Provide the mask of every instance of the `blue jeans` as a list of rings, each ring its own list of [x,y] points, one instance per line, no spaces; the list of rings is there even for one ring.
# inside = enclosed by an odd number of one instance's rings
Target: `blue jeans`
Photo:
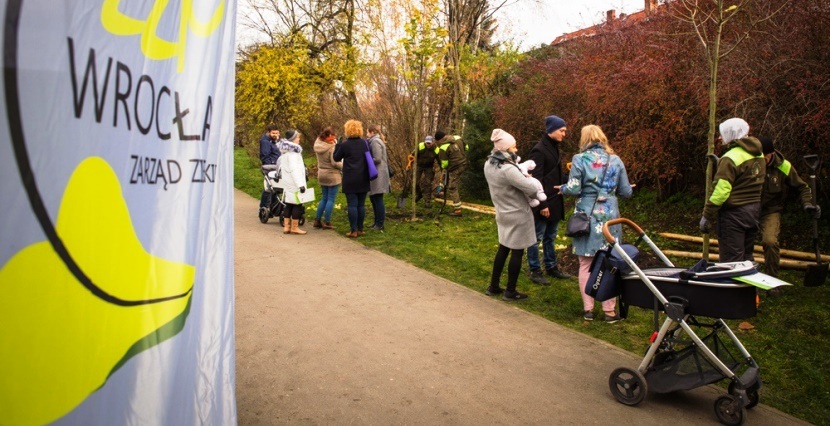
[[[374,220],[374,225],[380,227],[384,227],[385,218],[385,214],[384,193],[374,194],[369,197],[373,208]]]
[[[330,222],[333,209],[336,197],[339,187],[339,185],[329,186],[321,186],[321,198],[318,204],[315,219],[319,220],[324,217],[324,222]]]
[[[363,231],[363,225],[365,217],[365,202],[367,193],[346,193],[348,218],[350,224],[351,232],[358,231]]]
[[[556,262],[557,262],[554,243],[557,233],[559,221],[551,222],[541,220],[535,222],[535,227],[537,243],[527,248],[528,264],[531,271],[539,270],[541,266],[539,259],[539,244],[541,241],[542,244],[545,269],[549,270],[556,268]]]

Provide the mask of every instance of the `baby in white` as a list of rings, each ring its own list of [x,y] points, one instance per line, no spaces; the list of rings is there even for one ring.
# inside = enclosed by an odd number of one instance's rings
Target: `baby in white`
[[[528,198],[528,203],[531,207],[535,207],[539,205],[541,201],[545,201],[547,197],[543,189],[541,182],[531,176],[530,171],[534,170],[537,164],[532,160],[528,160],[520,164],[521,158],[517,156],[517,165],[524,175],[533,182],[537,189],[536,198]]]

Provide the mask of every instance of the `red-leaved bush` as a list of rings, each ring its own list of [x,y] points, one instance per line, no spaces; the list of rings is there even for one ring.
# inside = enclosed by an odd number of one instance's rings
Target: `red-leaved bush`
[[[520,153],[526,153],[544,132],[544,117],[554,113],[568,121],[570,134],[563,146],[566,157],[575,153],[581,127],[588,124],[600,125],[625,163],[633,182],[657,188],[664,196],[680,191],[702,191],[706,163],[704,158],[707,146],[709,69],[700,44],[687,24],[678,20],[661,7],[661,11],[634,25],[605,24],[598,34],[546,47],[519,63],[508,92],[494,101],[494,124],[513,133],[519,142]],[[789,3],[784,10],[751,29],[739,20],[732,23],[731,35],[749,31],[750,37],[721,61],[719,71],[717,122],[737,116],[750,123],[752,135],[772,137],[780,151],[805,175],[802,155],[830,153],[830,21],[830,8],[824,0],[801,0]],[[753,3],[757,8],[771,7],[772,0],[760,0]]]

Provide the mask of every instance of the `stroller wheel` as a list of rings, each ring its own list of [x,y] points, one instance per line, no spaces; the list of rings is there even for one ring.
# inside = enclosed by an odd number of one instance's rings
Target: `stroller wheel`
[[[758,386],[752,386],[746,390],[746,394],[748,399],[745,409],[751,409],[755,407],[759,403],[759,399]],[[735,385],[733,381],[728,387],[728,393],[731,395],[735,395]]]
[[[269,212],[267,208],[263,207],[260,207],[258,215],[259,219],[263,224],[268,222],[269,216]]]
[[[298,224],[301,226],[305,224],[305,215],[301,216],[299,220],[298,219]]]
[[[631,406],[637,405],[644,400],[648,390],[647,382],[644,376],[637,370],[622,367],[613,371],[609,377],[609,387],[612,394],[616,399],[620,403]]]
[[[725,395],[718,398],[715,402],[714,406],[716,415],[721,423],[728,425],[739,425],[743,424],[745,413],[745,409],[742,405],[739,399],[731,395]]]

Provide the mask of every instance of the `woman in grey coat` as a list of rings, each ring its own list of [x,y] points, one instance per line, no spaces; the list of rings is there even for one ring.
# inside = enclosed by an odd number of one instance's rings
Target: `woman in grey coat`
[[[385,213],[384,194],[390,192],[390,181],[387,150],[386,145],[382,138],[380,126],[376,124],[373,124],[368,127],[369,145],[371,152],[378,174],[377,178],[370,182],[370,200],[373,208],[374,218],[374,222],[370,229],[382,231],[384,229]]]
[[[495,207],[499,246],[494,261],[490,284],[486,292],[489,295],[503,294],[503,300],[518,300],[527,298],[526,294],[520,293],[515,289],[521,268],[524,249],[537,242],[532,211],[527,202],[528,197],[535,198],[537,191],[536,186],[522,172],[517,165],[518,160],[516,142],[513,136],[500,129],[495,129],[490,137],[495,146],[484,167],[484,174],[488,183],[491,199]],[[500,288],[499,281],[509,253],[510,257],[506,290]]]

